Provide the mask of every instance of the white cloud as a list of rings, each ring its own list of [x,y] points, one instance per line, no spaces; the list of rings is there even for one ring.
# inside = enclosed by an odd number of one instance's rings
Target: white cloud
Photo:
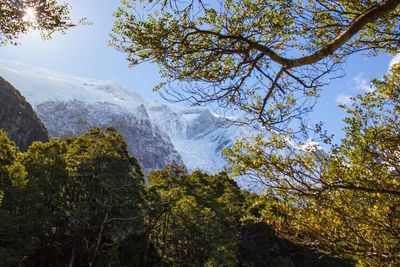
[[[397,63],[400,63],[400,53],[399,53],[395,55],[390,62],[388,68],[389,66],[389,72],[391,67],[391,66]]]
[[[347,105],[351,104],[352,100],[351,101],[351,97],[350,95],[346,95],[340,94],[337,98],[336,100],[337,104],[342,104],[343,106],[343,104]]]
[[[374,90],[369,81],[370,80],[368,80],[364,78],[362,73],[359,74],[353,78],[353,80],[356,84],[356,87],[357,89],[367,93],[373,92]]]

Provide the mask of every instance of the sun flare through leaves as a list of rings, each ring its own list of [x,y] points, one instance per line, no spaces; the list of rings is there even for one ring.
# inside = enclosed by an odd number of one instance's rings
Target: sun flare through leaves
[[[23,18],[22,18],[24,22],[25,22],[29,25],[28,28],[31,32],[34,28],[34,27],[37,23],[37,13],[35,9],[36,8],[30,7],[26,7],[24,10],[24,14]]]

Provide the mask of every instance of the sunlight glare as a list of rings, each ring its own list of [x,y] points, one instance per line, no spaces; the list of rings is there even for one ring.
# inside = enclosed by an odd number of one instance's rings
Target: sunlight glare
[[[28,23],[32,24],[32,25],[36,23],[37,17],[36,10],[32,7],[27,7],[24,12],[23,21]]]

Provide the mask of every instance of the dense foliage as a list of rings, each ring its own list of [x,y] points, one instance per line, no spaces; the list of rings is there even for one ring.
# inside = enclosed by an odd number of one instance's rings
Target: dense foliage
[[[2,155],[0,160],[6,171],[2,171],[1,189],[3,193],[3,199],[0,208],[1,217],[0,238],[0,266],[18,266],[22,265],[37,266],[57,266],[69,264],[73,267],[77,261],[80,265],[97,266],[101,264],[106,265],[117,262],[124,258],[120,253],[124,243],[141,235],[143,211],[142,211],[144,183],[143,176],[135,159],[129,157],[125,144],[121,136],[111,129],[104,132],[95,129],[82,136],[69,139],[54,139],[48,143],[34,143],[26,153],[19,153],[1,131]]]
[[[356,97],[350,105],[343,107],[348,114],[346,119],[345,138],[329,152],[324,152],[319,146],[298,147],[288,143],[286,138],[278,138],[267,140],[258,136],[251,142],[240,142],[232,149],[225,151],[229,158],[234,163],[237,174],[246,174],[262,182],[268,190],[267,196],[259,200],[265,205],[259,218],[269,224],[282,236],[298,243],[314,247],[323,252],[351,257],[368,266],[400,266],[400,176],[399,155],[400,141],[399,137],[400,115],[400,65],[392,66],[391,73],[386,75],[383,80],[374,80],[375,91]]]
[[[165,170],[154,171],[147,177],[148,185],[144,183],[143,175],[136,160],[128,155],[125,142],[115,130],[110,128],[104,131],[93,129],[82,136],[64,139],[53,139],[47,143],[36,142],[25,152],[20,152],[1,130],[0,133],[0,190],[2,198],[0,205],[0,266],[266,266],[351,266],[348,262],[326,258],[321,259],[319,254],[278,239],[266,224],[240,220],[247,214],[259,213],[260,209],[252,204],[257,197],[240,189],[226,173],[211,175],[197,171],[190,174],[183,168],[169,165]]]
[[[243,195],[234,181],[225,174],[211,176],[197,171],[189,175],[184,169],[171,166],[165,170],[153,172],[148,178],[149,184],[149,191],[154,214],[153,231],[151,238],[156,248],[164,258],[166,262],[173,266],[187,266],[191,263],[197,266],[235,266],[238,262],[238,257],[236,234],[240,224],[241,208],[243,201]]]

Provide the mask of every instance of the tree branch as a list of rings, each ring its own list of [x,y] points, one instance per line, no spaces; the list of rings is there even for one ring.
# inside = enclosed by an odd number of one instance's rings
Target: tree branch
[[[266,55],[272,60],[286,67],[290,68],[313,64],[332,54],[341,47],[364,27],[368,24],[396,9],[400,4],[400,0],[386,0],[379,4],[374,6],[351,22],[344,31],[335,38],[332,42],[321,48],[313,54],[295,59],[291,59],[283,57],[268,47],[242,36],[232,35],[226,35],[208,30],[202,30],[194,27],[195,32],[189,33],[189,35],[200,33],[208,34],[216,36],[222,39],[231,39],[247,43],[251,48],[256,49]]]

